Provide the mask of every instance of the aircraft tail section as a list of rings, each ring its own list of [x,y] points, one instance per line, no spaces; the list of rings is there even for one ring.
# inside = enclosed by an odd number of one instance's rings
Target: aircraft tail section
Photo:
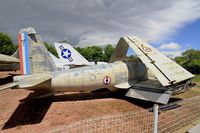
[[[120,38],[120,39],[117,45],[116,46],[115,50],[112,54],[109,61],[111,63],[117,61],[123,60],[126,56],[129,46],[125,40],[123,39],[125,38]]]
[[[20,68],[21,74],[26,75],[38,73],[51,72],[55,70],[57,70],[56,69],[55,65],[50,56],[42,41],[41,40],[39,35],[37,35],[34,29],[29,27],[30,28],[23,29],[19,32],[18,37],[18,45],[20,64]]]
[[[127,44],[124,47],[130,46],[143,63],[146,65],[147,69],[151,69],[149,70],[153,73],[163,86],[167,86],[182,82],[183,81],[190,79],[195,76],[189,72],[175,62],[171,59],[166,56],[154,48],[150,45],[144,42],[138,38],[136,37],[123,37],[125,38],[121,38],[122,42]],[[117,45],[123,45],[122,43],[120,44],[120,43]]]
[[[70,45],[66,43],[54,43],[54,45],[56,49],[59,56],[60,60],[63,64],[64,65],[95,65],[93,64],[95,63],[89,62],[79,53]]]

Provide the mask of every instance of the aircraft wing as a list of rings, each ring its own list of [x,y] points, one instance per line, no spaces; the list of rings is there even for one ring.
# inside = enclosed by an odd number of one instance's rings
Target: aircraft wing
[[[19,70],[19,59],[15,57],[6,55],[0,54],[0,71],[14,71]]]
[[[169,89],[165,87],[157,80],[153,80],[147,79],[149,80],[139,81],[136,80],[132,81],[126,82],[115,85],[116,88],[118,88],[126,90],[125,93],[126,96],[129,97],[133,98],[140,99],[148,101],[151,101],[164,104],[167,104],[169,100],[172,93],[172,92],[168,90]]]
[[[117,60],[117,56],[121,56],[121,54],[123,55],[121,61],[123,58],[127,51],[127,46],[130,46],[136,54],[146,66],[149,70],[150,69],[163,86],[167,86],[178,83],[180,82],[191,78],[195,76],[193,75],[175,62],[171,59],[166,56],[154,48],[150,45],[144,42],[138,38],[136,37],[123,37],[123,39],[122,37],[117,45],[117,47],[121,47],[123,53],[120,53],[115,52],[111,57],[110,61],[112,62],[116,60]]]
[[[144,42],[138,38],[136,37],[128,37],[124,39],[128,42],[129,46],[134,50],[136,54],[141,60],[154,74],[164,87],[165,86],[171,85],[191,78],[195,76],[193,75],[175,62],[174,61],[163,54],[161,53],[150,45]]]
[[[14,78],[14,81],[18,83],[16,84],[21,88],[29,88],[34,87],[38,85],[41,87],[45,85],[46,87],[46,85],[50,85],[50,82],[47,81],[49,81],[51,80],[51,76],[47,74],[34,74],[32,75],[15,76]],[[49,82],[47,83],[45,82]]]
[[[15,76],[13,79],[14,81],[10,83],[0,86],[0,91],[3,90],[14,87],[16,88],[20,87],[18,88],[29,88],[31,90],[32,87],[34,87],[38,86],[38,90],[39,89],[42,87],[47,87],[47,85],[50,89],[51,82],[50,84],[51,80],[52,77],[50,75],[46,74],[34,74],[32,75],[25,75]]]
[[[12,56],[11,56],[0,54],[0,64],[3,63],[19,63],[19,59]]]

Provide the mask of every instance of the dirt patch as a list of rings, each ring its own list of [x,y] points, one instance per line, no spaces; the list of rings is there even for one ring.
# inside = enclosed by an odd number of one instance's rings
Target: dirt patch
[[[124,112],[128,112],[140,109],[148,108],[153,105],[151,103],[124,97],[120,92],[116,94],[109,92],[103,92],[89,93],[91,92],[83,93],[65,93],[54,96],[52,96],[45,98],[35,99],[34,97],[38,96],[38,94],[30,91],[18,89],[9,89],[0,92],[0,125],[1,131],[6,132],[12,133],[17,132],[25,133],[30,132],[43,132],[58,126],[69,124],[81,120],[99,116],[112,114],[120,114]],[[1,79],[11,76],[4,72],[0,73]],[[142,106],[138,105],[141,104]]]

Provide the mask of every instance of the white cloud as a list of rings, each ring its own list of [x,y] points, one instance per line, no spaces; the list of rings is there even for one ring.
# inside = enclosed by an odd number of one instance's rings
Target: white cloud
[[[181,45],[177,43],[172,42],[167,44],[163,44],[157,49],[164,50],[179,50],[181,47]]]
[[[181,53],[186,50],[181,50],[179,51],[161,51],[162,53],[171,58],[174,58],[178,56],[181,56]]]
[[[78,44],[81,46],[85,46],[93,44],[101,45],[104,43],[117,43],[120,36],[136,35],[146,40],[161,41],[159,40],[166,39],[175,34],[178,29],[189,23],[194,21],[200,17],[200,0],[170,0],[164,2],[160,0],[149,1],[139,0],[84,0],[84,2],[81,0],[62,0],[58,1],[48,0],[20,0],[16,1],[10,0],[5,0],[0,2],[0,31],[8,32],[10,34],[15,38],[17,37],[17,32],[22,28],[29,26],[34,26],[39,34],[40,33],[43,40],[52,42],[54,41],[67,40],[74,44]]]

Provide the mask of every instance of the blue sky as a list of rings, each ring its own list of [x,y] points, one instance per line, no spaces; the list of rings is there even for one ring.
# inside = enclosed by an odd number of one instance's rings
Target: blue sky
[[[189,48],[196,49],[200,50],[200,19],[197,20],[191,23],[187,24],[179,30],[178,30],[177,34],[170,38],[169,41],[175,41],[180,44],[182,44],[183,47],[188,49]]]
[[[168,55],[169,56],[173,57],[178,56],[183,52],[186,50],[191,49],[195,49],[200,50],[200,19],[197,19],[193,21],[185,24],[181,28],[177,28],[177,30],[171,35],[167,38],[162,40],[160,40],[157,42],[152,42],[152,45],[156,47],[164,53]],[[174,44],[172,48],[166,49],[166,47],[165,47],[162,49],[160,49],[161,45],[170,46],[167,44],[172,44],[172,43]]]

